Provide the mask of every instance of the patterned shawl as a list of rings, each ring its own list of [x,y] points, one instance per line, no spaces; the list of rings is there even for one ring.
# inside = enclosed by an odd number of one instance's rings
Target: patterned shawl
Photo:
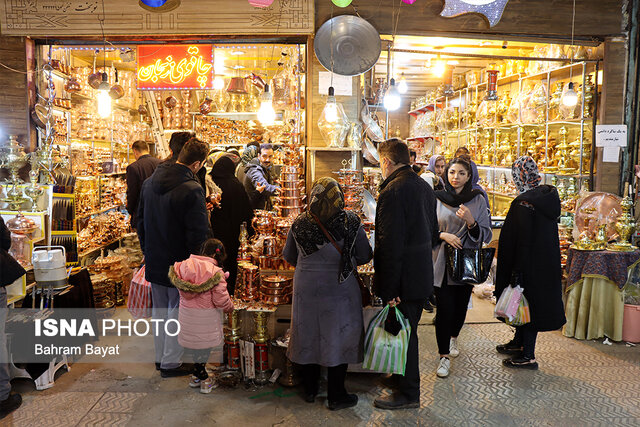
[[[520,194],[535,188],[540,184],[541,180],[536,162],[529,156],[521,156],[512,164],[512,178]]]
[[[355,213],[344,210],[344,195],[337,181],[332,178],[325,177],[317,179],[311,191],[308,210],[297,218],[292,226],[293,235],[304,256],[309,256],[325,245],[331,243],[326,237],[314,218],[317,217],[335,241],[344,240],[339,271],[339,283],[345,282],[355,268],[352,261],[354,247],[357,233],[360,226],[360,219]]]

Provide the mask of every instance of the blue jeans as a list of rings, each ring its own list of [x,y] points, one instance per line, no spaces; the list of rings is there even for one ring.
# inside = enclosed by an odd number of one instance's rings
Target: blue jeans
[[[7,295],[5,287],[0,287],[0,401],[6,400],[9,397],[11,389],[10,379],[9,356],[8,356],[5,327],[8,312],[7,305]]]
[[[158,333],[154,334],[155,356],[156,363],[160,363],[161,369],[172,369],[180,366],[183,353],[183,348],[178,342],[178,336],[170,336],[165,333],[164,324],[160,324],[158,328]],[[174,287],[168,287],[152,283],[152,301],[153,305],[152,312],[152,318],[164,320],[173,319],[178,320],[179,304],[180,300],[179,291]]]

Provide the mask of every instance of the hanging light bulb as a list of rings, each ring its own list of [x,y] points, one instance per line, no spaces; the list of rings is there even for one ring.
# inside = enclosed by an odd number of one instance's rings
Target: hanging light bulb
[[[401,98],[395,85],[395,79],[392,78],[390,81],[390,85],[384,97],[384,101],[383,101],[385,108],[389,111],[393,111],[397,110],[400,106],[401,102]]]
[[[333,123],[337,122],[339,118],[337,101],[336,101],[334,88],[329,86],[328,93],[328,97],[323,112],[325,121],[329,123]]]
[[[337,6],[342,8],[347,7],[350,3],[351,5],[352,0],[332,0],[333,4]]]
[[[220,76],[216,76],[214,79],[213,84],[213,89],[216,90],[220,90],[224,89],[225,85],[225,83],[224,79]]]
[[[408,85],[403,73],[402,73],[400,81],[399,81],[397,89],[399,93],[404,95],[405,94],[408,92]]]
[[[274,124],[276,116],[276,113],[273,107],[272,98],[272,94],[269,90],[269,85],[265,83],[265,88],[263,93],[261,96],[261,104],[257,113],[257,117],[259,122],[264,126],[270,126]]]
[[[433,74],[438,77],[442,77],[444,74],[446,70],[446,63],[442,60],[438,58],[432,70],[433,70]]]
[[[574,84],[575,83],[571,82],[568,85],[568,90],[563,94],[562,99],[562,104],[565,106],[569,107],[573,107],[577,105],[578,101],[578,95],[575,91],[574,88]]]
[[[109,95],[110,87],[107,74],[103,72],[102,75],[102,81],[97,89],[96,95],[96,99],[98,103],[98,113],[99,117],[104,118],[108,118],[111,114],[111,96]]]

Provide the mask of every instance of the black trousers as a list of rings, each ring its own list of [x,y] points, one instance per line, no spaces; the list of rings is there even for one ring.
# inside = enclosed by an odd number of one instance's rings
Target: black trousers
[[[347,394],[344,384],[348,365],[346,364],[342,364],[332,367],[328,367],[328,402],[336,402],[345,398]],[[318,392],[321,366],[317,364],[309,364],[305,365],[302,365],[303,384],[305,393],[316,395]]]
[[[515,335],[512,343],[523,347],[523,357],[527,359],[535,359],[535,348],[537,336],[537,330],[532,327],[530,323],[524,325],[515,327]]]
[[[441,287],[435,287],[435,293],[437,304],[435,322],[436,337],[438,346],[439,354],[448,356],[449,352],[450,338],[458,336],[464,324],[470,297],[473,289],[472,285],[455,285],[451,286],[444,282]]]
[[[411,327],[411,331],[409,339],[406,365],[405,376],[394,374],[393,379],[398,385],[398,391],[403,394],[411,401],[419,401],[420,397],[420,382],[419,365],[418,342],[417,330],[419,321],[421,317],[425,303],[425,299],[418,300],[402,301],[398,306],[403,315],[407,318]]]

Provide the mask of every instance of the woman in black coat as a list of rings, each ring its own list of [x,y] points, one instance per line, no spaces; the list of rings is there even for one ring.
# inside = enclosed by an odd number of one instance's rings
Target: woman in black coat
[[[497,274],[494,295],[499,296],[507,286],[520,285],[530,306],[531,322],[516,328],[515,336],[509,343],[495,347],[499,353],[514,356],[503,361],[504,366],[516,368],[537,369],[538,365],[535,359],[535,343],[538,332],[556,330],[562,327],[566,321],[562,298],[560,253],[558,231],[558,221],[561,211],[559,196],[555,187],[547,185],[539,185],[541,179],[535,162],[530,156],[523,156],[514,162],[512,169],[513,178],[520,195],[512,202],[499,238]]]
[[[229,273],[227,285],[230,296],[234,293],[237,271],[237,257],[239,246],[240,227],[243,222],[247,222],[248,232],[250,230],[253,213],[248,196],[243,186],[235,176],[235,164],[229,156],[224,155],[216,161],[212,168],[211,177],[215,183],[222,191],[220,206],[211,211],[211,224],[214,237],[222,241],[227,252],[227,259],[224,267]]]

